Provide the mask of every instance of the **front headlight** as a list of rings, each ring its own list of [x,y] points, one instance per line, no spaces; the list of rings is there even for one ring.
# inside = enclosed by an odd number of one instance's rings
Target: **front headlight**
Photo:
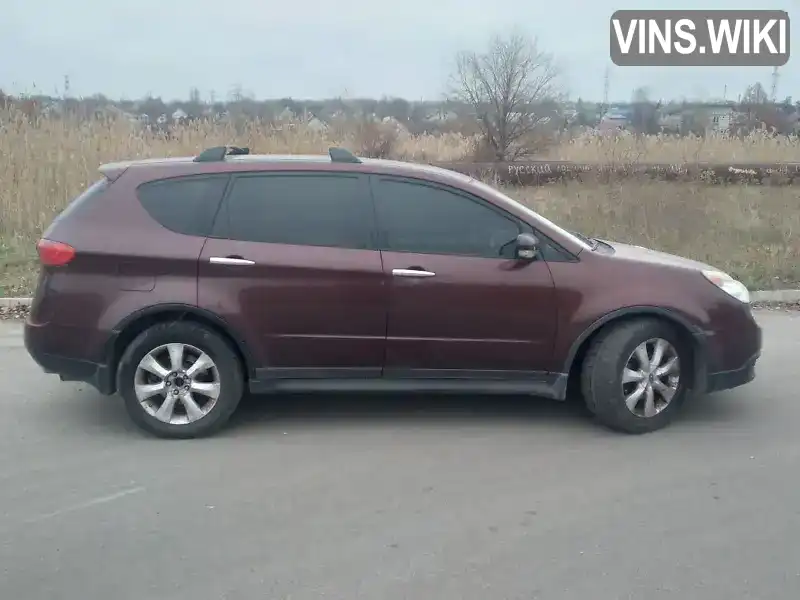
[[[736,299],[744,303],[750,303],[750,295],[746,286],[726,273],[714,270],[704,270],[702,272],[706,279]]]

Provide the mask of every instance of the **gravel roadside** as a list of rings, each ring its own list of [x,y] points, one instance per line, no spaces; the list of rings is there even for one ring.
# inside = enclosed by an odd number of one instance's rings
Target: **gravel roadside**
[[[800,301],[795,302],[754,302],[751,304],[754,309],[761,310],[768,310],[789,312],[800,311]],[[0,307],[0,320],[25,319],[28,313],[29,307],[20,305],[12,307]]]

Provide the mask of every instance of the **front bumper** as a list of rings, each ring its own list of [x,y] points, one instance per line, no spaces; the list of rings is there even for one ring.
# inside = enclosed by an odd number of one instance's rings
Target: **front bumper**
[[[739,335],[732,339],[729,335],[722,339],[718,335],[700,336],[705,338],[700,344],[702,357],[696,366],[698,375],[697,382],[698,391],[709,393],[730,389],[744,385],[750,382],[755,378],[756,373],[755,366],[761,355],[763,339],[762,330],[750,315],[744,331],[738,329]],[[748,356],[742,363],[740,359],[732,364],[731,356]],[[729,360],[721,361],[720,356],[727,356]],[[734,345],[733,351],[728,346]]]
[[[734,370],[711,373],[707,374],[705,392],[710,393],[735,388],[750,382],[755,378],[755,369],[756,363],[760,356],[760,351],[750,359],[740,368]]]

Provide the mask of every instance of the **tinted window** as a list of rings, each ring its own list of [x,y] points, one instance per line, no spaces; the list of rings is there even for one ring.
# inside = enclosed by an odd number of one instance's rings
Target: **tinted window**
[[[421,253],[462,255],[485,257],[514,257],[514,242],[520,230],[517,223],[482,204],[463,195],[440,188],[422,184],[382,179],[378,184],[376,196],[376,209],[387,250]]]
[[[215,235],[237,240],[270,243],[365,249],[370,247],[372,219],[366,180],[358,176],[336,175],[269,175],[236,178],[215,229]]]
[[[214,217],[228,180],[228,175],[215,176],[189,177],[150,182],[142,185],[137,190],[139,200],[150,216],[166,228],[178,233],[195,236],[207,236],[210,232]]]

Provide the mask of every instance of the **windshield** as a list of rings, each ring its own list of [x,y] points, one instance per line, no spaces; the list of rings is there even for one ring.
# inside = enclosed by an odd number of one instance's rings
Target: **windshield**
[[[472,183],[485,191],[492,192],[500,195],[505,199],[519,207],[536,220],[552,228],[562,235],[569,238],[586,249],[593,250],[598,246],[596,241],[581,234],[571,232],[554,223],[545,217],[534,211],[529,207],[505,194],[498,189],[473,178]]]

